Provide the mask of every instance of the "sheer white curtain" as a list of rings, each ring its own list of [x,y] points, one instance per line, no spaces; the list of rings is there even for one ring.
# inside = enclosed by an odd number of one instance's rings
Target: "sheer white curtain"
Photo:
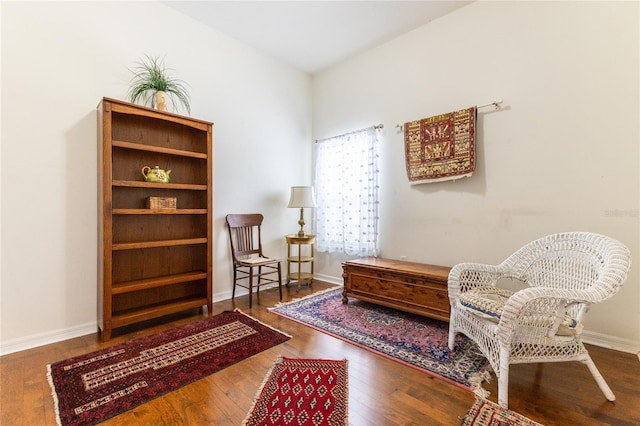
[[[377,255],[378,223],[378,174],[378,141],[376,128],[371,128],[327,139],[318,143],[316,160],[315,185],[317,203],[316,214],[316,249],[322,252],[342,252],[350,255],[373,256]]]

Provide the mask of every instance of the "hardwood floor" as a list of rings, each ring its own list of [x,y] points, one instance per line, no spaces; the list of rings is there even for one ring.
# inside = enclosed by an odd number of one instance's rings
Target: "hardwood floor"
[[[251,405],[254,395],[277,356],[337,359],[347,358],[349,362],[349,423],[356,426],[373,425],[458,425],[474,401],[474,395],[470,392],[350,344],[268,312],[267,308],[279,302],[277,288],[261,291],[259,301],[254,297],[253,309],[248,310],[248,296],[215,303],[213,314],[237,308],[293,336],[289,341],[104,422],[103,425],[240,425]],[[640,364],[636,355],[590,346],[589,350],[596,364],[618,398],[614,403],[606,401],[585,365],[577,363],[559,363],[513,366],[511,370],[510,408],[534,420],[547,425],[640,425]],[[102,343],[97,333],[0,357],[0,425],[55,425],[54,406],[46,376],[46,365],[61,360],[183,324],[201,317],[198,312],[193,311],[161,320],[115,330],[109,343]],[[298,293],[295,287],[283,290],[285,300],[301,297],[331,285],[316,281],[312,288],[303,287]],[[494,380],[483,387],[491,392],[490,400],[496,402],[497,388]]]

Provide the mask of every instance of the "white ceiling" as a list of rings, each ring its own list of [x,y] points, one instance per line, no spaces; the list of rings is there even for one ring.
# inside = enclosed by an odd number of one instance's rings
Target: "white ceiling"
[[[231,37],[243,42],[307,73],[314,74],[332,65],[392,39],[472,2],[466,1],[449,0],[445,1],[162,1],[167,5]]]

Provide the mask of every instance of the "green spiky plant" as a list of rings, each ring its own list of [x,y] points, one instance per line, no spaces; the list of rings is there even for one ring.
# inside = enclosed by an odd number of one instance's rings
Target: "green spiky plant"
[[[130,70],[134,75],[131,81],[131,86],[127,96],[131,103],[136,103],[140,98],[146,106],[150,100],[152,108],[156,108],[156,92],[161,91],[165,92],[171,100],[174,109],[178,100],[185,108],[190,115],[190,97],[185,87],[186,83],[182,80],[174,78],[168,74],[171,69],[165,67],[163,59],[146,55],[144,59],[137,63],[138,65],[134,70]]]

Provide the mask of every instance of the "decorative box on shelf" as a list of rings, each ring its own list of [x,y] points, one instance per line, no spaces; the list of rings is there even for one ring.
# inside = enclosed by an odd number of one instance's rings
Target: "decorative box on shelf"
[[[147,207],[150,209],[176,209],[177,203],[177,197],[147,197]]]

